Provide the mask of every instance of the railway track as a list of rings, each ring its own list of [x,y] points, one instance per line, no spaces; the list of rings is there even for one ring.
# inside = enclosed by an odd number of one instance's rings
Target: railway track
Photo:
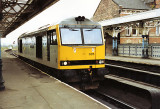
[[[126,104],[126,103],[111,96],[99,90],[92,90],[84,92],[85,93],[88,95],[89,95],[94,98],[99,100],[101,102],[105,104],[110,106],[111,108],[116,109],[135,109],[137,108],[132,106],[128,104]]]
[[[139,101],[141,103],[142,100],[140,100],[141,99],[143,99],[145,102],[144,105],[149,105],[146,107],[144,107],[138,104],[137,107],[145,108],[146,109],[151,109],[149,108],[155,109],[159,109],[160,107],[160,103],[158,99],[160,99],[160,74],[158,70],[156,73],[156,69],[153,70],[152,68],[148,71],[145,70],[146,68],[142,68],[143,64],[139,67],[134,64],[134,66],[133,67],[133,63],[129,63],[129,65],[128,66],[125,62],[125,65],[120,63],[119,62],[117,66],[116,63],[112,62],[112,64],[106,64],[107,69],[108,67],[109,73],[109,74],[105,76],[108,83],[112,85],[110,88],[114,87],[119,86],[119,89],[116,90],[118,90],[120,89],[121,91],[120,86],[123,90],[124,88],[124,92],[129,92],[135,95],[138,93],[136,93],[136,89],[140,94],[137,96],[141,98],[138,100],[138,98],[136,98],[138,102]],[[129,89],[126,88],[130,88],[135,91],[132,91]],[[148,65],[144,65],[146,67],[146,66],[150,67]],[[153,67],[156,68],[158,67],[156,66]],[[104,85],[105,84],[101,85],[104,86]],[[145,101],[146,99],[148,101]],[[130,100],[133,101],[135,100]],[[109,63],[111,63],[110,61]],[[111,83],[113,82],[113,84]],[[128,91],[125,91],[126,90]]]
[[[127,104],[137,109],[159,109],[160,107],[160,101],[157,99],[160,99],[160,89],[158,86],[157,88],[150,85],[142,82],[136,81],[126,78],[117,76],[110,74],[105,76],[106,80],[100,85],[99,90],[102,92],[107,94],[112,97],[122,101],[126,104]]]
[[[123,66],[123,64],[121,65],[110,64],[106,64],[106,66],[111,74],[117,75],[118,76],[127,78],[132,79],[136,81],[138,81],[150,84],[156,86],[160,87],[160,74],[158,68],[156,73],[154,70],[154,72],[151,70],[147,71],[143,69],[142,70],[139,68],[137,68],[129,66],[130,67],[126,66]]]
[[[127,62],[115,60],[108,60],[106,59],[107,64],[121,66],[129,68],[137,69],[140,70],[152,72],[156,73],[160,73],[160,66],[156,65],[152,65],[139,63]]]

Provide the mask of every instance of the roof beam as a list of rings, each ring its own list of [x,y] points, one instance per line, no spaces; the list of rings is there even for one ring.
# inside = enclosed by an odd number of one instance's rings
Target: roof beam
[[[2,32],[1,33],[3,37],[4,37],[11,32],[35,16],[50,6],[54,4],[60,0],[0,0],[0,31],[4,31]]]

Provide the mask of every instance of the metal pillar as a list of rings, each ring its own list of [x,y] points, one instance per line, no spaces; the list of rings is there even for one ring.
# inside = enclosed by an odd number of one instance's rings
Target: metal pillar
[[[112,45],[113,43],[112,50],[112,55],[114,56],[118,56],[118,36],[117,38],[118,34],[119,32],[120,34],[120,30],[121,31],[119,27],[115,27],[117,28],[113,28],[112,37],[113,35],[113,41]]]
[[[0,0],[0,22],[3,18],[2,9],[2,0]]]
[[[113,37],[113,41],[112,45],[113,43],[112,48],[112,55],[114,56],[118,56],[118,48],[117,41],[117,37]]]
[[[4,82],[2,74],[2,65],[1,52],[1,37],[0,39],[0,91],[5,89]]]
[[[142,35],[142,58],[148,58],[148,41],[149,35]]]

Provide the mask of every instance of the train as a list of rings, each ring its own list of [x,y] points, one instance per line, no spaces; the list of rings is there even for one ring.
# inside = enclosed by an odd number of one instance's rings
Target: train
[[[77,16],[79,17],[74,17],[66,19],[57,23],[53,25],[48,25],[41,27],[35,31],[23,33],[18,39],[18,56],[21,58],[27,59],[32,61],[49,67],[55,70],[54,71],[53,73],[57,76],[56,77],[61,79],[66,82],[77,82],[81,83],[80,87],[82,88],[80,89],[87,89],[87,87],[92,88],[93,84],[96,83],[96,87],[98,82],[104,79],[104,75],[106,75],[105,60],[105,45],[102,26],[98,23],[86,18],[83,16]]]

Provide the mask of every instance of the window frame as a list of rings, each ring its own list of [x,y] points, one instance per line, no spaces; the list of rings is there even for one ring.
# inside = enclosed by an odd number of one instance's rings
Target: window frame
[[[82,29],[80,28],[73,28],[76,29],[80,29],[81,38],[82,40],[82,44],[63,44],[62,41],[61,29],[70,29],[68,28],[60,28],[60,33],[61,41],[61,45],[83,45],[84,40],[82,34]]]
[[[84,27],[78,28],[79,27],[73,29],[80,29],[82,41],[82,44],[63,44],[62,41],[61,29],[65,28],[63,27],[59,29],[60,31],[61,45],[66,46],[97,46],[104,45],[104,39],[102,35],[102,29],[100,28],[93,28],[96,29],[100,29],[101,32],[102,44],[85,44],[84,41],[83,29],[94,29],[90,27],[82,28]]]
[[[125,28],[125,32],[126,36],[131,36],[131,28],[129,26],[126,30]]]
[[[157,25],[156,28],[156,36],[159,36],[160,34],[160,25]]]
[[[88,28],[82,28],[83,39],[84,38],[84,43],[83,43],[84,45],[102,45],[104,42],[103,43],[102,30],[98,28],[94,28],[94,29],[99,29],[101,34],[102,43],[101,44],[85,44],[84,32],[83,31],[84,29],[88,29]],[[90,29],[90,28],[89,28]]]
[[[137,32],[138,34],[137,29],[138,28],[132,28],[132,34],[133,36],[137,36]],[[133,34],[133,29],[135,29],[136,34]]]
[[[50,42],[49,40],[50,44],[51,45],[58,45],[57,36],[57,34],[56,29],[55,29],[48,31],[47,36],[48,38],[49,36]],[[53,41],[54,37],[53,39],[54,35],[56,37],[55,41]],[[47,40],[48,40],[48,39],[47,38]]]

